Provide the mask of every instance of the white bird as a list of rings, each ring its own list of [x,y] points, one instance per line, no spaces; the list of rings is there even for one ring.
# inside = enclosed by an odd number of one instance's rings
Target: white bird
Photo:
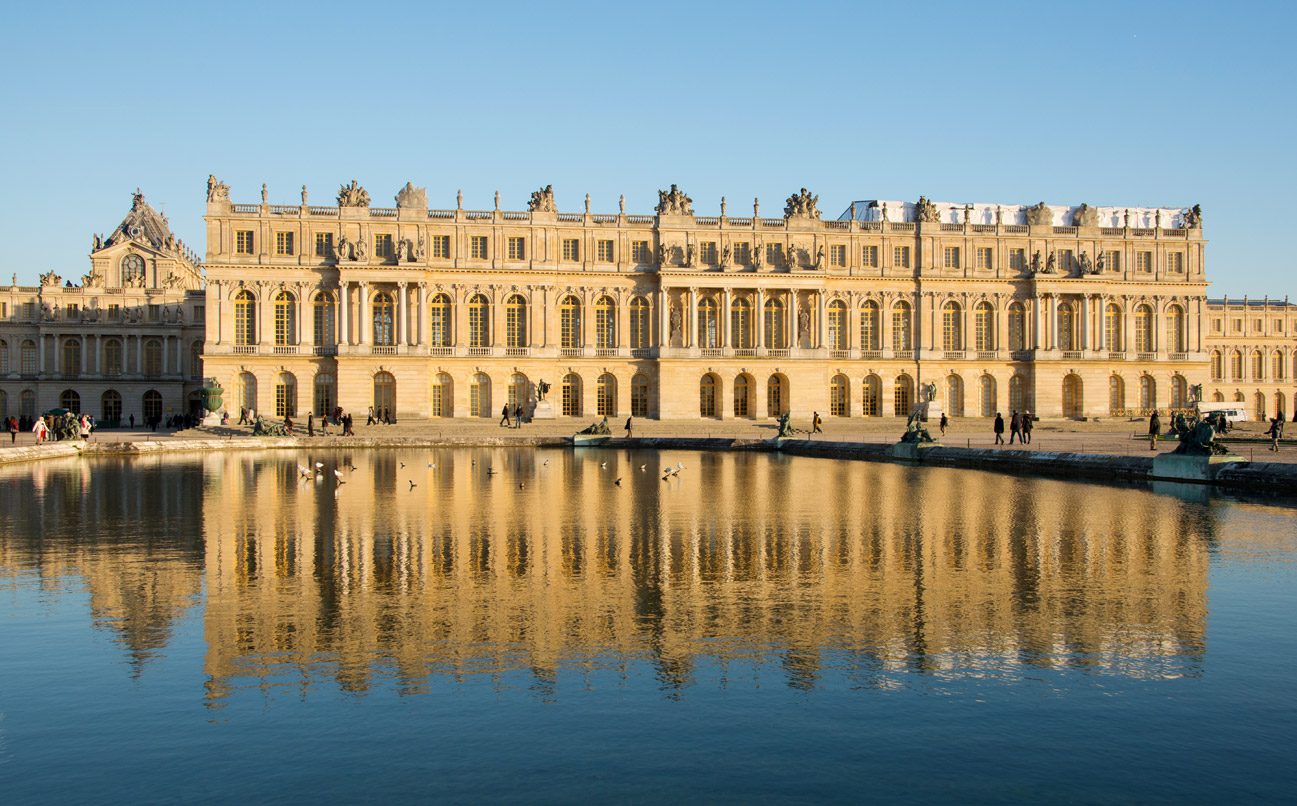
[[[339,470],[335,469],[333,472],[339,484],[345,483],[343,478],[343,474]]]
[[[606,469],[607,467],[607,462],[605,461],[600,463],[601,469]]]
[[[322,473],[317,473],[315,476],[315,481],[317,482],[321,482],[324,478]]]
[[[322,469],[325,465],[321,462],[316,462],[314,466],[318,469]]]
[[[299,475],[304,478],[308,478],[312,475],[312,471],[307,467],[299,464],[297,467],[299,471]]]
[[[640,467],[640,471],[642,472],[646,471],[646,464],[641,464]]]

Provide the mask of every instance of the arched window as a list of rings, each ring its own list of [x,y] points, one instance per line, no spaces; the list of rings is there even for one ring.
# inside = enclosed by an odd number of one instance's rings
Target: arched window
[[[1251,369],[1251,380],[1259,381],[1264,379],[1264,356],[1260,350],[1254,350],[1252,354]]]
[[[289,417],[296,416],[297,387],[294,374],[283,372],[277,376],[275,391],[275,417]]]
[[[395,308],[392,296],[385,292],[379,292],[374,295],[372,302],[372,330],[373,346],[393,346],[395,342],[394,312]]]
[[[562,412],[563,416],[582,416],[582,386],[580,377],[574,373],[569,373],[563,377],[561,385]]]
[[[163,353],[162,342],[158,339],[146,339],[143,344],[143,374],[147,377],[159,377],[162,373],[162,359]]]
[[[1233,350],[1230,357],[1231,379],[1236,380],[1241,380],[1243,375],[1243,357],[1242,352],[1238,350]]]
[[[827,330],[828,346],[830,350],[844,351],[849,349],[847,318],[847,308],[845,303],[840,300],[834,300],[827,306]]]
[[[716,401],[719,383],[714,374],[708,373],[701,377],[699,390],[700,398],[700,417],[713,418],[718,416]]]
[[[512,409],[522,406],[525,414],[530,415],[532,392],[532,387],[528,376],[522,373],[514,373],[510,376],[507,394],[507,403]]]
[[[313,398],[315,414],[320,417],[331,416],[337,405],[336,386],[336,377],[329,373],[317,373],[314,378],[314,394]]]
[[[1070,374],[1064,377],[1062,386],[1063,408],[1063,416],[1070,418],[1079,418],[1083,416],[1084,410],[1083,387],[1081,379],[1077,374]]]
[[[606,295],[600,297],[595,303],[595,348],[602,350],[610,350],[617,348],[616,327],[617,312],[615,301],[610,297]]]
[[[996,391],[997,393],[995,378],[988,374],[981,375],[979,384],[980,388],[980,413],[982,417],[994,417],[997,409]]]
[[[1262,392],[1257,391],[1254,396],[1254,415],[1258,421],[1265,422],[1267,418],[1266,400],[1265,396]]]
[[[254,295],[249,290],[241,290],[234,297],[234,314],[235,344],[239,346],[248,346],[257,344],[256,315],[256,304]]]
[[[560,301],[560,346],[565,349],[575,349],[581,347],[581,303],[574,295],[566,295]]]
[[[1224,402],[1224,397],[1222,393],[1218,391],[1212,393],[1213,394],[1212,398],[1213,402]]]
[[[274,330],[274,345],[279,346],[288,346],[297,344],[297,329],[296,300],[293,294],[287,291],[280,291],[275,296],[273,300]]]
[[[190,376],[193,378],[201,378],[203,367],[202,359],[203,347],[203,341],[196,341],[191,342],[189,357]]]
[[[1223,371],[1223,358],[1221,354],[1218,350],[1213,350],[1211,354],[1210,364],[1211,370],[1211,380],[1222,380],[1224,376]]]
[[[60,406],[76,414],[80,414],[80,396],[75,390],[67,389],[62,392],[60,396]]]
[[[62,345],[62,361],[61,372],[65,377],[74,378],[80,375],[82,355],[81,342],[78,338],[66,338]]]
[[[380,416],[385,413],[395,415],[396,407],[396,379],[390,372],[380,371],[373,376],[374,396],[373,396],[375,415]]]
[[[1286,399],[1284,393],[1277,391],[1275,405],[1276,416],[1283,421],[1286,415]]]
[[[941,349],[951,352],[964,349],[964,333],[963,312],[958,303],[952,300],[941,306]]]
[[[631,415],[638,417],[647,417],[649,410],[649,385],[648,378],[642,374],[637,374],[632,378],[631,387]]]
[[[524,297],[519,294],[513,294],[507,298],[505,303],[506,321],[506,348],[525,348],[529,346],[528,333],[528,305]]]
[[[6,340],[0,339],[0,375],[7,375],[10,371],[10,365],[9,346]],[[0,411],[0,416],[7,415],[7,411]]]
[[[146,423],[155,423],[161,420],[163,412],[163,401],[162,396],[157,390],[147,390],[142,397],[142,406],[143,416]]]
[[[1021,351],[1027,349],[1025,319],[1025,308],[1021,303],[1015,301],[1010,304],[1008,310],[1008,331],[1009,349],[1013,351]]]
[[[849,382],[845,375],[837,374],[830,381],[830,401],[829,412],[830,416],[841,417],[849,417]]]
[[[1234,395],[1234,402],[1245,403],[1245,397],[1242,391],[1236,391]]]
[[[1149,412],[1157,407],[1156,381],[1153,377],[1146,374],[1141,376],[1140,381],[1140,408],[1146,412]]]
[[[1285,374],[1286,364],[1283,354],[1277,350],[1272,353],[1272,379],[1276,381],[1281,381],[1285,380]]]
[[[860,312],[860,346],[863,351],[877,351],[881,349],[881,327],[878,303],[872,300],[868,300],[863,303]]]
[[[1009,387],[1009,407],[1012,411],[1025,412],[1029,411],[1029,402],[1027,398],[1025,380],[1022,375],[1016,374],[1010,378]]]
[[[616,379],[611,373],[604,373],[597,379],[596,394],[596,412],[598,416],[616,417],[617,413],[616,398]]]
[[[737,349],[751,349],[753,345],[753,323],[752,304],[745,298],[740,297],[731,301],[731,319],[730,346]]]
[[[36,412],[36,395],[34,390],[30,389],[25,389],[20,394],[20,415],[29,418],[34,417]]]
[[[120,286],[130,287],[133,281],[143,278],[145,273],[145,263],[143,257],[137,254],[131,254],[124,255],[119,264]]]
[[[1178,304],[1173,304],[1168,307],[1166,316],[1167,338],[1167,352],[1178,353],[1186,352],[1187,336],[1185,329],[1185,318],[1184,311]]]
[[[1071,303],[1063,302],[1057,306],[1058,350],[1071,351],[1077,349],[1076,326],[1076,318]]]
[[[870,374],[864,379],[862,387],[862,415],[867,416],[882,416],[882,394],[881,379],[876,375]]]
[[[995,317],[994,310],[990,303],[984,301],[977,304],[974,309],[975,343],[975,351],[987,352],[996,350],[995,335]]]
[[[781,374],[774,374],[769,377],[767,384],[767,417],[776,417],[789,412],[788,379]]]
[[[105,339],[103,347],[104,363],[104,374],[110,376],[117,376],[123,373],[123,361],[122,340],[114,338]]]
[[[489,330],[490,326],[490,307],[487,298],[481,294],[475,294],[468,300],[468,308],[469,348],[485,348],[490,346]]]
[[[1172,377],[1171,388],[1171,402],[1170,404],[1172,409],[1184,409],[1188,407],[1188,388],[1185,378],[1177,374]]]
[[[1145,304],[1140,304],[1135,311],[1135,351],[1139,353],[1148,353],[1154,351],[1153,313],[1151,307]]]
[[[36,367],[36,343],[30,339],[23,339],[22,346],[18,348],[18,369],[25,375],[35,375],[38,371]]]
[[[754,385],[751,376],[741,372],[735,379],[733,391],[733,413],[735,417],[749,417],[753,416],[752,398]]]
[[[630,301],[630,348],[635,349],[648,349],[651,342],[651,331],[650,304],[643,296],[637,296]]]
[[[893,403],[893,412],[894,416],[908,417],[913,407],[914,393],[914,381],[906,374],[902,374],[896,378],[894,386]]]
[[[1124,411],[1125,407],[1125,396],[1124,381],[1119,375],[1111,375],[1109,384],[1110,388],[1109,414],[1113,416],[1121,415]]]
[[[470,387],[470,401],[469,415],[473,417],[488,418],[493,416],[493,410],[490,379],[485,373],[474,373]],[[434,385],[434,405],[440,413],[433,416],[448,417],[452,416],[452,385],[450,377],[444,373],[439,373]],[[509,410],[513,411],[514,405],[511,401]]]
[[[452,417],[453,403],[453,386],[451,376],[443,371],[434,374],[432,378],[429,399],[430,417]],[[474,385],[475,389],[485,375],[479,373],[474,376]],[[479,412],[476,416],[482,416]]]
[[[336,345],[337,304],[332,295],[325,292],[320,292],[315,295],[313,302],[313,341],[316,346],[325,347],[331,347]]]
[[[7,392],[0,388],[0,417],[7,418],[9,417],[8,402],[8,396]]]
[[[717,306],[716,302],[710,297],[704,297],[697,303],[698,347],[706,349],[719,347],[719,324]]]
[[[769,349],[787,349],[788,344],[787,337],[785,306],[781,298],[773,298],[766,300],[764,305],[763,338],[765,347]]]
[[[899,301],[892,307],[892,328],[893,346],[895,350],[906,351],[913,350],[912,325],[912,310],[910,304],[904,301]],[[908,416],[908,410],[905,416]]]
[[[964,385],[960,376],[953,374],[947,377],[947,408],[949,416],[958,417],[964,417]]]
[[[448,348],[452,346],[453,330],[453,311],[451,299],[446,293],[439,293],[433,296],[430,305],[430,347]]]
[[[255,412],[258,405],[258,393],[256,377],[251,372],[241,372],[238,377],[239,383],[239,393],[238,398],[240,402],[240,406],[245,409],[250,413]]]
[[[115,390],[111,389],[104,392],[101,397],[101,419],[107,424],[117,424],[122,418],[122,410],[123,406],[121,394]]]
[[[1113,352],[1120,352],[1124,350],[1122,327],[1122,312],[1118,305],[1110,303],[1105,307],[1104,329],[1104,340],[1107,350]]]

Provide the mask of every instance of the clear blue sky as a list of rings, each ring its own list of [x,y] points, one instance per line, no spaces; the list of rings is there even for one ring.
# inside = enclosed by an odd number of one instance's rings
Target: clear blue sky
[[[705,214],[728,195],[733,213],[747,212],[755,195],[771,215],[803,184],[821,196],[821,208],[834,217],[854,199],[935,197],[941,200],[1139,206],[1204,205],[1212,295],[1297,295],[1293,274],[1294,91],[1297,3],[1035,3],[487,3],[454,5],[365,3],[15,4],[7,14],[1,93],[0,277],[30,282],[49,267],[73,278],[85,272],[91,235],[117,225],[137,184],[191,246],[203,251],[204,183],[211,172],[230,184],[235,201],[255,202],[265,181],[273,203],[296,203],[303,183],[317,203],[330,203],[340,183],[355,176],[383,206],[407,179],[428,188],[431,206],[451,206],[460,187],[467,207],[489,207],[498,188],[506,208],[521,209],[534,188],[553,182],[560,209],[578,210],[587,191],[596,211],[613,212],[623,192],[630,212],[651,212],[657,189],[677,181]]]

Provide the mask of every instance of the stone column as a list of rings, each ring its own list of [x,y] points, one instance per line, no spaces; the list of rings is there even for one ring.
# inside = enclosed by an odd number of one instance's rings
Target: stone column
[[[169,346],[170,340],[167,336],[161,336],[162,350],[162,362],[161,371],[164,376],[169,374],[169,363],[170,350]]]
[[[685,335],[684,339],[686,347],[692,348],[696,346],[697,316],[697,289],[690,286],[688,298],[689,302],[687,320],[683,329]]]
[[[817,293],[817,313],[816,311],[817,325],[816,342],[815,346],[819,349],[825,349],[827,332],[826,321],[826,315],[827,311],[825,295],[822,290]]]
[[[339,282],[339,300],[338,309],[339,325],[337,339],[339,345],[350,345],[349,312],[350,295],[349,282]]]
[[[405,282],[398,282],[398,300],[396,321],[395,344],[399,346],[407,344],[408,338],[408,328],[407,305],[408,299],[407,288],[408,284]]]
[[[1078,346],[1080,350],[1084,351],[1089,349],[1090,312],[1089,299],[1089,294],[1082,294],[1080,301],[1081,314],[1080,315],[1080,323],[1078,337]]]
[[[960,311],[960,343],[956,346],[961,350],[968,350],[970,341],[969,316],[969,312],[970,306],[969,301],[966,297],[961,300]]]
[[[669,346],[670,333],[669,326],[669,311],[670,307],[669,288],[662,286],[657,297],[657,317],[658,321],[657,336],[657,345],[660,350]]]
[[[1166,313],[1164,300],[1160,298],[1155,298],[1153,308],[1155,320],[1153,324],[1153,336],[1154,342],[1152,346],[1152,352],[1159,353],[1164,351],[1164,345],[1167,343],[1166,338]]]
[[[720,327],[720,347],[731,347],[731,335],[730,322],[731,314],[730,310],[731,302],[731,290],[727,288],[722,289],[720,310],[719,314],[721,318]]]
[[[357,327],[357,344],[362,345],[367,344],[367,330],[372,321],[369,311],[370,307],[369,296],[369,285],[366,281],[359,283],[359,309]]]
[[[1040,316],[1040,312],[1041,296],[1033,296],[1030,301],[1031,311],[1030,332],[1027,342],[1029,348],[1035,350],[1041,349]]]
[[[46,362],[46,337],[44,333],[39,333],[38,338],[38,374],[43,374],[47,371]]]
[[[755,327],[754,342],[756,349],[762,349],[765,347],[764,340],[764,325],[765,321],[764,312],[764,306],[765,302],[764,289],[757,287],[755,297]]]
[[[1133,311],[1134,301],[1128,297],[1123,300],[1124,301],[1122,316],[1122,343],[1117,349],[1124,351],[1129,346],[1133,346],[1134,342],[1134,338],[1131,329],[1133,318]]]
[[[795,348],[798,344],[798,335],[796,329],[796,325],[798,302],[798,296],[795,289],[788,289],[788,302],[785,313],[785,347],[790,350]]]
[[[416,334],[413,343],[418,346],[423,346],[429,343],[430,339],[429,322],[429,304],[427,292],[427,282],[419,281],[417,285],[415,327]]]

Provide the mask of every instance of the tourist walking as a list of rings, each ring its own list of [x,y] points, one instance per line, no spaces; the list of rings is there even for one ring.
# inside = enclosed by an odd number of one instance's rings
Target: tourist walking
[[[349,412],[343,416],[343,436],[354,436],[353,423],[353,417]]]
[[[11,435],[11,445],[16,443],[16,437],[19,430],[18,418],[10,416],[7,422],[8,429]]]
[[[939,423],[939,427],[941,435],[944,436],[946,432],[949,422],[947,415],[943,412],[940,418]]]
[[[37,444],[44,442],[48,437],[49,430],[43,418],[37,418],[33,426],[32,430],[35,435]]]
[[[822,428],[822,420],[817,411],[814,411],[812,419],[812,434],[823,433]]]
[[[371,405],[367,410],[367,418],[366,427],[371,426],[375,424],[375,413],[374,409]]]
[[[1157,441],[1160,435],[1161,429],[1160,417],[1156,409],[1150,416],[1148,429],[1149,445],[1150,452],[1157,450]]]
[[[313,412],[308,412],[308,419],[307,423],[308,429],[308,437],[314,437],[314,423]]]
[[[1011,416],[1009,428],[1010,432],[1009,445],[1014,444],[1015,436],[1020,443],[1023,441],[1022,430],[1022,419],[1019,413],[1013,409]]]
[[[1282,437],[1284,426],[1284,418],[1280,416],[1271,419],[1270,429],[1266,432],[1271,438],[1271,443],[1270,450],[1276,452],[1279,450],[1279,442]]]
[[[287,435],[292,436],[294,433],[294,424],[290,416],[286,414],[284,420],[284,424]]]
[[[248,412],[246,407],[241,407],[240,417],[237,424],[240,425],[248,425]],[[131,424],[133,428],[134,418],[132,413],[131,418]]]
[[[1022,442],[1025,444],[1031,444],[1032,440],[1031,438],[1033,426],[1033,418],[1029,411],[1024,411],[1022,418]]]
[[[1004,420],[1001,413],[996,412],[993,427],[996,445],[1004,445],[1004,440],[1003,435],[1005,428]]]
[[[510,410],[507,403],[502,407],[502,419],[497,425],[501,427],[510,427]]]
[[[625,434],[627,439],[632,438],[633,417],[628,416],[628,417],[625,423]]]
[[[79,431],[81,440],[87,440],[90,436],[92,428],[91,430],[90,418],[88,414],[82,414],[79,423]]]
[[[516,429],[520,429],[523,418],[523,411],[521,403],[515,405],[513,412],[514,418],[514,426]]]
[[[135,423],[135,416],[132,412],[129,416],[129,424],[131,429],[134,429]]]

